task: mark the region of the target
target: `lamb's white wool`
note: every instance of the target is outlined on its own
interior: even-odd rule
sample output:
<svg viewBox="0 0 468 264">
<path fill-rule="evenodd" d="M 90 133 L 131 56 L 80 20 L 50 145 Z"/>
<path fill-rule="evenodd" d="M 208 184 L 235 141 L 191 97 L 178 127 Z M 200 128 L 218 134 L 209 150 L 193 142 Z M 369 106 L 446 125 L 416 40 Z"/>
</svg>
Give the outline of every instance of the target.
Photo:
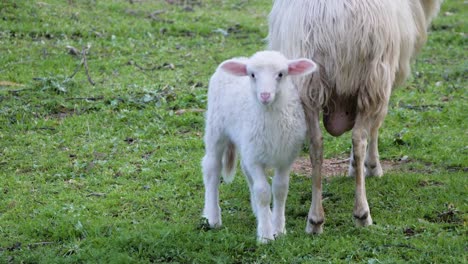
<svg viewBox="0 0 468 264">
<path fill-rule="evenodd" d="M 275 0 L 269 18 L 269 49 L 280 51 L 288 57 L 304 57 L 313 59 L 319 66 L 319 71 L 313 75 L 292 79 L 300 91 L 301 100 L 304 106 L 311 137 L 311 150 L 310 154 L 313 170 L 313 194 L 307 229 L 308 232 L 321 233 L 324 219 L 321 196 L 322 137 L 319 125 L 319 112 L 323 109 L 323 120 L 326 130 L 334 136 L 338 136 L 352 129 L 353 148 L 350 166 L 350 175 L 356 176 L 356 198 L 354 212 L 358 225 L 366 226 L 372 224 L 365 191 L 364 176 L 381 176 L 383 172 L 379 161 L 377 144 L 378 130 L 387 112 L 388 103 L 392 89 L 406 79 L 410 72 L 410 62 L 425 42 L 427 35 L 426 31 L 432 19 L 438 11 L 443 0 Z M 370 138 L 368 147 L 366 140 Z"/>
<path fill-rule="evenodd" d="M 313 72 L 317 66 L 309 59 L 288 60 L 278 52 L 270 51 L 263 51 L 255 54 L 250 58 L 240 58 L 228 60 L 221 64 L 210 80 L 208 95 L 208 109 L 206 115 L 205 144 L 206 153 L 202 161 L 205 189 L 205 201 L 204 214 L 212 228 L 221 226 L 221 216 L 219 204 L 218 187 L 222 170 L 225 181 L 232 181 L 236 164 L 236 148 L 240 152 L 242 169 L 247 177 L 251 194 L 251 203 L 258 222 L 257 237 L 260 242 L 266 242 L 274 239 L 274 236 L 285 233 L 285 223 L 284 210 L 289 180 L 289 172 L 291 165 L 296 157 L 305 137 L 306 131 L 305 117 L 298 93 L 287 75 L 301 75 Z M 273 181 L 273 213 L 270 208 L 271 190 L 264 171 L 268 167 L 276 169 Z"/>
</svg>

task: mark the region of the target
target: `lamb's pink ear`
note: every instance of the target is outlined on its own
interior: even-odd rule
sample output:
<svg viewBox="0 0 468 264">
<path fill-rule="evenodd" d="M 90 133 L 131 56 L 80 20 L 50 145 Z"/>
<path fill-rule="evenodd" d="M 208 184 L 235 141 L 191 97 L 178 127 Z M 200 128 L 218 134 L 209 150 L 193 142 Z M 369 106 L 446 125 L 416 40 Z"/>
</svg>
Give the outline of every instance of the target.
<svg viewBox="0 0 468 264">
<path fill-rule="evenodd" d="M 220 68 L 229 73 L 234 75 L 241 76 L 246 76 L 247 74 L 247 68 L 246 64 L 240 61 L 236 60 L 232 59 L 234 60 L 228 60 L 224 62 L 220 65 Z"/>
<path fill-rule="evenodd" d="M 300 75 L 309 74 L 315 71 L 316 71 L 317 67 L 315 63 L 312 60 L 308 59 L 298 59 L 296 60 L 290 60 L 288 64 L 288 74 L 293 75 Z"/>
</svg>

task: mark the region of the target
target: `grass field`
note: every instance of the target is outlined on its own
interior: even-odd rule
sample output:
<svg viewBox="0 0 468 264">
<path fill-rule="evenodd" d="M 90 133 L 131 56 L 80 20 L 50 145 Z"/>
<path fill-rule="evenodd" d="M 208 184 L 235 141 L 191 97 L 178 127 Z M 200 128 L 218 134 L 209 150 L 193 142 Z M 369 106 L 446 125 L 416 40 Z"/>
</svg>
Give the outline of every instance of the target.
<svg viewBox="0 0 468 264">
<path fill-rule="evenodd" d="M 323 235 L 311 237 L 304 232 L 310 201 L 311 181 L 305 173 L 296 172 L 292 174 L 287 207 L 287 235 L 267 245 L 256 245 L 255 220 L 250 208 L 248 188 L 240 172 L 232 184 L 221 186 L 221 203 L 224 227 L 218 230 L 207 230 L 201 216 L 204 192 L 200 164 L 204 150 L 202 141 L 208 79 L 219 63 L 234 56 L 248 56 L 264 47 L 267 30 L 266 20 L 272 0 L 209 0 L 168 1 L 80 0 L 0 1 L 0 263 L 295 263 L 467 263 L 468 177 L 467 5 L 466 1 L 446 0 L 439 16 L 433 23 L 427 44 L 413 66 L 413 77 L 393 94 L 388 116 L 382 128 L 380 143 L 381 158 L 395 165 L 383 178 L 367 179 L 367 194 L 375 225 L 368 228 L 355 228 L 352 219 L 354 184 L 348 177 L 324 178 L 324 205 L 327 218 Z M 350 133 L 340 138 L 325 137 L 325 157 L 343 159 L 350 153 Z"/>
</svg>

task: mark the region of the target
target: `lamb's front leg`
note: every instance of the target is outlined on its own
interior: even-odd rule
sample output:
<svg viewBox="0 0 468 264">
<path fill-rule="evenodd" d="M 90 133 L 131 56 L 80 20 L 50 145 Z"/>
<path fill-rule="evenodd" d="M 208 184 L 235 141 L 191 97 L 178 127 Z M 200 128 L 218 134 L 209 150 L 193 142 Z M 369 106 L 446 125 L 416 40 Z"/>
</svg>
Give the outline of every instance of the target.
<svg viewBox="0 0 468 264">
<path fill-rule="evenodd" d="M 273 225 L 274 233 L 275 236 L 286 234 L 285 221 L 285 206 L 287 198 L 289 183 L 289 172 L 290 170 L 288 166 L 287 168 L 276 168 L 275 175 L 272 182 L 273 196 L 273 217 L 272 221 Z"/>
<path fill-rule="evenodd" d="M 256 209 L 256 205 L 253 192 L 253 179 L 251 175 L 243 161 L 241 161 L 241 166 L 242 170 L 246 177 L 250 193 L 250 199 L 252 210 L 255 216 L 257 215 Z"/>
<path fill-rule="evenodd" d="M 255 209 L 257 220 L 257 241 L 260 243 L 267 243 L 272 240 L 274 240 L 274 234 L 272 224 L 272 215 L 270 207 L 271 201 L 271 189 L 265 175 L 263 166 L 254 163 L 244 162 L 244 168 L 251 177 L 252 179 L 252 186 L 251 190 L 253 193 L 252 197 L 254 201 Z"/>
</svg>

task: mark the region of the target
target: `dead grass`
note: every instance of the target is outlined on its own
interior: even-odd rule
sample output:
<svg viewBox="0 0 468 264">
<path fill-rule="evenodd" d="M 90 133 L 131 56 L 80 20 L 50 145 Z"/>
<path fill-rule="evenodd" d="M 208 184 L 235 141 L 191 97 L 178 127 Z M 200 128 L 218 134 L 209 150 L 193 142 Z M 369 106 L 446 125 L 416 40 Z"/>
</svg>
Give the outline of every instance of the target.
<svg viewBox="0 0 468 264">
<path fill-rule="evenodd" d="M 349 158 L 331 158 L 329 159 L 324 159 L 322 172 L 324 177 L 341 176 L 347 176 L 348 167 L 349 163 Z M 293 165 L 292 170 L 294 173 L 307 176 L 310 176 L 312 172 L 312 167 L 308 156 L 302 156 L 297 159 Z M 402 165 L 405 161 L 381 160 L 384 172 L 401 169 Z"/>
</svg>

